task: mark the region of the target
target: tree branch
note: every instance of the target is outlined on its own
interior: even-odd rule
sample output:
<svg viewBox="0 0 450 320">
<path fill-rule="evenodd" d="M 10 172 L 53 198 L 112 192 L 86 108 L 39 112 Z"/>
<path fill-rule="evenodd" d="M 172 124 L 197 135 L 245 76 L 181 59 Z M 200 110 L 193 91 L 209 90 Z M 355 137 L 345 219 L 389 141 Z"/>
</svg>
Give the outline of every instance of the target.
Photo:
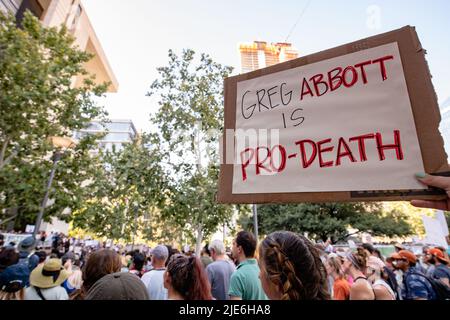
<svg viewBox="0 0 450 320">
<path fill-rule="evenodd" d="M 18 214 L 17 212 L 15 215 L 14 213 L 11 217 L 1 220 L 0 221 L 0 225 L 1 225 L 7 222 L 16 218 Z"/>
<path fill-rule="evenodd" d="M 344 236 L 338 239 L 335 243 L 336 243 L 347 238 L 351 236 L 359 233 L 363 231 L 361 230 L 353 233 L 346 234 L 345 236 Z"/>
<path fill-rule="evenodd" d="M 9 138 L 6 138 L 2 146 L 0 153 L 0 170 L 4 165 L 4 159 L 6 151 L 6 149 L 9 143 Z"/>
</svg>

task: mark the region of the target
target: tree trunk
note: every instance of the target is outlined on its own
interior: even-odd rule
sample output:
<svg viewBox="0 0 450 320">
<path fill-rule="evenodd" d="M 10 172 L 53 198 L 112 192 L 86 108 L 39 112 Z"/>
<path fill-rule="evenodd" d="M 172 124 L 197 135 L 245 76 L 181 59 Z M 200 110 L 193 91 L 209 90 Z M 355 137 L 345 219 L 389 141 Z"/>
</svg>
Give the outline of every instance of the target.
<svg viewBox="0 0 450 320">
<path fill-rule="evenodd" d="M 13 208 L 8 208 L 8 214 L 10 215 L 10 219 L 8 219 L 9 221 L 6 227 L 6 230 L 9 232 L 14 231 L 18 214 L 18 207 L 11 207 Z"/>
<path fill-rule="evenodd" d="M 200 257 L 200 255 L 202 247 L 203 234 L 202 227 L 203 227 L 201 222 L 197 226 L 197 233 L 196 242 L 195 253 L 197 257 Z"/>
<path fill-rule="evenodd" d="M 8 164 L 12 159 L 12 158 L 16 156 L 18 152 L 13 150 L 9 156 L 5 158 L 6 152 L 6 150 L 10 141 L 8 140 L 10 139 L 6 139 L 3 144 L 0 150 L 0 169 L 1 169 Z"/>
<path fill-rule="evenodd" d="M 0 170 L 4 165 L 4 161 L 5 157 L 6 149 L 9 143 L 9 139 L 6 139 L 3 144 L 1 149 L 0 150 Z"/>
</svg>

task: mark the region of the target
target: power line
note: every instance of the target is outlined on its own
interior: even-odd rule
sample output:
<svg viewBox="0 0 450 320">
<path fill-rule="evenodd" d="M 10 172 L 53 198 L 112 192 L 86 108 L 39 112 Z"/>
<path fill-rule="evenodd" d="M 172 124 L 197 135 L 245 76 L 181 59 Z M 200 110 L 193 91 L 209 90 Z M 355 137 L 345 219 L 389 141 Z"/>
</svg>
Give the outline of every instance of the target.
<svg viewBox="0 0 450 320">
<path fill-rule="evenodd" d="M 297 25 L 308 8 L 311 2 L 311 0 L 308 0 L 308 1 L 305 6 L 301 12 L 299 17 L 289 32 L 285 40 L 286 43 L 288 39 L 291 35 Z"/>
</svg>

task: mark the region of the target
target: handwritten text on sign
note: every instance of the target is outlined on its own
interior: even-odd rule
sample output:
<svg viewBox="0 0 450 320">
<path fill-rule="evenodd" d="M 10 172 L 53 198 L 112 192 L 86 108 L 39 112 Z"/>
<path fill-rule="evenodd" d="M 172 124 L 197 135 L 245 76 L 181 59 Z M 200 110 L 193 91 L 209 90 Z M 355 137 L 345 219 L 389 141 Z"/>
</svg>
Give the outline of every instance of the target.
<svg viewBox="0 0 450 320">
<path fill-rule="evenodd" d="M 422 189 L 426 188 L 414 178 L 414 173 L 424 171 L 418 140 L 397 42 L 381 46 L 237 83 L 235 158 L 233 180 L 233 193 L 258 193 L 381 190 Z"/>
</svg>

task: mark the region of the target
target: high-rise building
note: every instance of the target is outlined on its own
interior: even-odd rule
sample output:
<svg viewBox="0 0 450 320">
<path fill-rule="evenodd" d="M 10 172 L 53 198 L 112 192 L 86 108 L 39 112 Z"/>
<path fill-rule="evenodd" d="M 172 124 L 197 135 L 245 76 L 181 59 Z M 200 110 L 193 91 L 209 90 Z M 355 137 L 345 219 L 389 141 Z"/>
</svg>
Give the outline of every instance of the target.
<svg viewBox="0 0 450 320">
<path fill-rule="evenodd" d="M 98 140 L 98 147 L 104 150 L 111 151 L 114 149 L 117 151 L 123 149 L 124 144 L 129 143 L 134 141 L 138 134 L 138 133 L 132 121 L 130 120 L 110 120 L 110 122 L 91 121 L 88 127 L 79 131 L 74 134 L 74 139 L 81 139 L 87 135 L 98 134 L 104 134 L 104 136 Z"/>
<path fill-rule="evenodd" d="M 255 41 L 251 43 L 239 43 L 239 49 L 241 65 L 241 73 L 251 72 L 258 69 L 268 67 L 283 62 L 297 58 L 299 54 L 298 50 L 293 47 L 291 43 L 279 42 L 281 43 L 273 43 L 269 44 L 263 41 Z M 223 236 L 225 239 L 226 229 L 224 226 Z M 232 219 L 237 219 L 237 213 L 235 213 Z M 254 213 L 257 212 L 256 206 L 254 205 Z"/>
<path fill-rule="evenodd" d="M 93 54 L 93 58 L 85 64 L 85 69 L 90 73 L 96 75 L 96 83 L 111 82 L 107 92 L 116 92 L 118 89 L 118 82 L 111 68 L 101 45 L 95 33 L 88 16 L 80 0 L 0 0 L 0 11 L 13 13 L 19 23 L 23 19 L 25 11 L 28 10 L 41 20 L 43 25 L 47 27 L 52 27 L 65 25 L 69 31 L 75 38 L 75 43 L 80 49 Z M 82 85 L 83 76 L 78 76 L 73 81 L 74 86 Z"/>
<path fill-rule="evenodd" d="M 241 72 L 244 73 L 276 64 L 282 62 L 294 59 L 298 57 L 298 51 L 289 43 L 276 43 L 268 44 L 262 41 L 255 41 L 251 43 L 239 43 L 239 49 L 241 60 Z"/>
</svg>

